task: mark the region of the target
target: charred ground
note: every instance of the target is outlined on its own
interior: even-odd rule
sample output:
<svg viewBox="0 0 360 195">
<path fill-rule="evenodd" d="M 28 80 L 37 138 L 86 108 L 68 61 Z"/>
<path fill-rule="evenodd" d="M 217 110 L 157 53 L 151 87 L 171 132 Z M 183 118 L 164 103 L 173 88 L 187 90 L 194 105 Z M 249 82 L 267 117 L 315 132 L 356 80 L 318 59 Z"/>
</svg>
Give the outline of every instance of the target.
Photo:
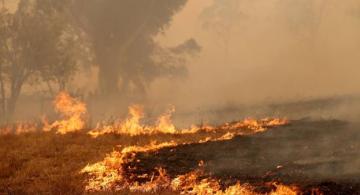
<svg viewBox="0 0 360 195">
<path fill-rule="evenodd" d="M 299 120 L 282 127 L 278 127 L 259 134 L 237 137 L 232 140 L 185 145 L 171 147 L 148 153 L 136 153 L 136 160 L 123 166 L 130 167 L 136 167 L 136 169 L 127 169 L 129 174 L 155 173 L 158 166 L 164 168 L 171 177 L 195 170 L 200 160 L 205 162 L 204 170 L 207 175 L 221 180 L 223 187 L 229 186 L 238 180 L 256 186 L 258 192 L 268 192 L 272 185 L 263 185 L 268 182 L 277 181 L 286 184 L 299 186 L 303 192 L 311 193 L 312 189 L 318 189 L 326 194 L 356 194 L 360 192 L 359 149 L 360 145 L 357 141 L 359 137 L 357 125 L 335 120 L 320 120 L 316 121 L 304 120 Z M 148 144 L 155 136 L 140 136 L 131 137 L 110 135 L 94 139 L 85 134 L 79 133 L 64 135 L 56 135 L 52 133 L 32 133 L 20 135 L 9 135 L 0 137 L 0 169 L 0 192 L 6 194 L 18 194 L 41 193 L 62 194 L 67 193 L 78 194 L 83 193 L 85 176 L 79 173 L 80 169 L 88 164 L 101 160 L 108 153 L 123 146 Z M 157 140 L 164 141 L 180 139 L 191 139 L 191 136 L 184 135 L 180 136 L 164 135 L 156 135 Z"/>
</svg>

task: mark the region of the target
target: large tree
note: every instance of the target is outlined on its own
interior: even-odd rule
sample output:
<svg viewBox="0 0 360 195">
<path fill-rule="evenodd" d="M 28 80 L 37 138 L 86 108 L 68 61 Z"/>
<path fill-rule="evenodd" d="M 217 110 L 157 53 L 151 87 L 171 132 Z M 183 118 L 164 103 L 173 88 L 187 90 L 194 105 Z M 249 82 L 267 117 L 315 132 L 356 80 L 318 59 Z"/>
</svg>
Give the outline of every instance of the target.
<svg viewBox="0 0 360 195">
<path fill-rule="evenodd" d="M 2 64 L 1 69 L 1 81 L 6 81 L 6 83 L 0 85 L 8 90 L 6 111 L 9 119 L 13 115 L 17 101 L 23 88 L 24 84 L 31 80 L 40 80 L 41 76 L 43 80 L 62 77 L 67 77 L 73 73 L 74 62 L 68 45 L 73 45 L 69 33 L 69 26 L 66 19 L 60 9 L 54 1 L 48 0 L 38 0 L 31 1 L 25 0 L 21 0 L 15 13 L 11 14 L 8 13 L 5 18 L 1 22 L 2 30 L 9 33 L 1 36 L 2 48 L 0 56 Z"/>
<path fill-rule="evenodd" d="M 184 64 L 164 63 L 160 63 L 154 59 L 159 59 L 158 55 L 160 51 L 165 51 L 159 55 L 165 55 L 173 50 L 170 48 L 162 48 L 154 41 L 153 37 L 162 32 L 169 24 L 174 14 L 180 10 L 187 0 L 120 0 L 76 0 L 74 12 L 78 22 L 91 41 L 95 55 L 96 63 L 99 67 L 99 87 L 101 92 L 105 94 L 111 94 L 119 92 L 127 94 L 131 89 L 144 94 L 148 85 L 155 79 L 161 76 L 168 75 L 177 75 L 186 72 Z M 187 52 L 192 52 L 199 49 L 195 41 L 189 41 L 191 47 Z"/>
</svg>

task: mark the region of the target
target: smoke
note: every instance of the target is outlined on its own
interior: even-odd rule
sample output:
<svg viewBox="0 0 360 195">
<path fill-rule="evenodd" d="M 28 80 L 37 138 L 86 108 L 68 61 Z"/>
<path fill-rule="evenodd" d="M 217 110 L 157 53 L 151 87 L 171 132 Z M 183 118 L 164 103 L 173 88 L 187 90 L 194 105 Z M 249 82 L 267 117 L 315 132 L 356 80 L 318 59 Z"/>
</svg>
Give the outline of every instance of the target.
<svg viewBox="0 0 360 195">
<path fill-rule="evenodd" d="M 170 45 L 189 37 L 193 37 L 199 42 L 203 49 L 200 56 L 189 66 L 189 76 L 187 80 L 169 84 L 159 83 L 152 89 L 159 93 L 152 92 L 152 98 L 175 102 L 183 108 L 214 107 L 219 107 L 230 104 L 255 104 L 269 102 L 297 101 L 303 99 L 320 98 L 344 95 L 359 94 L 360 87 L 358 73 L 360 69 L 359 62 L 360 36 L 360 3 L 354 0 L 344 1 L 308 0 L 261 0 L 257 1 L 245 0 L 235 0 L 239 7 L 224 6 L 227 1 L 230 5 L 233 0 L 225 1 L 189 1 L 186 6 L 175 18 L 169 29 L 156 39 L 164 45 Z M 229 9 L 236 14 L 221 15 L 220 9 Z M 211 28 L 204 28 L 204 23 L 213 20 Z M 204 15 L 204 11 L 209 12 L 212 8 L 215 13 Z M 227 25 L 222 24 L 221 20 L 227 21 Z M 229 28 L 227 33 L 223 28 Z"/>
<path fill-rule="evenodd" d="M 230 120 L 248 116 L 283 115 L 296 118 L 315 116 L 346 119 L 350 117 L 355 119 L 358 115 L 354 108 L 359 107 L 357 97 L 360 91 L 358 72 L 360 59 L 358 53 L 360 49 L 360 3 L 355 0 L 340 1 L 330 0 L 207 0 L 188 1 L 179 0 L 172 5 L 161 2 L 168 10 L 149 3 L 146 13 L 137 5 L 142 3 L 129 2 L 129 8 L 124 9 L 119 2 L 111 1 L 103 4 L 99 1 L 84 2 L 78 1 L 74 9 L 79 21 L 73 21 L 84 33 L 92 48 L 95 61 L 81 68 L 78 75 L 70 86 L 81 92 L 92 93 L 100 89 L 102 84 L 118 92 L 114 99 L 93 98 L 87 102 L 93 113 L 102 117 L 125 112 L 129 103 L 142 103 L 150 112 L 161 113 L 169 105 L 174 105 L 181 124 L 189 122 Z M 320 109 L 317 103 L 301 112 L 298 105 L 308 102 L 333 99 L 340 98 L 334 106 L 332 101 L 325 107 Z M 28 94 L 47 87 L 35 87 L 31 85 L 24 87 L 24 93 Z M 128 52 L 118 53 L 133 39 L 133 45 Z M 113 8 L 106 13 L 97 8 L 99 4 Z M 145 16 L 150 15 L 155 10 L 157 14 L 144 21 Z M 6 4 L 14 8 L 16 4 L 8 0 Z M 119 16 L 118 6 L 125 10 Z M 116 32 L 106 37 L 106 32 Z M 20 102 L 22 109 L 25 102 Z M 350 102 L 348 96 L 354 97 Z M 290 108 L 284 108 L 284 104 Z"/>
</svg>

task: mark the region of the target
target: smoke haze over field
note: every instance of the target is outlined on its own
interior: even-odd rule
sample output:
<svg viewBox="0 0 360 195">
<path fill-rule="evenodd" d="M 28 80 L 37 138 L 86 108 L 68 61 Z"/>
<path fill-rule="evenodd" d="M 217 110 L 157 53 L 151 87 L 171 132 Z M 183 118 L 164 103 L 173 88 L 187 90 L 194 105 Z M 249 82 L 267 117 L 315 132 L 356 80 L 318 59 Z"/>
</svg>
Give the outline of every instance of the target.
<svg viewBox="0 0 360 195">
<path fill-rule="evenodd" d="M 164 86 L 164 91 L 159 92 L 161 98 L 167 98 L 170 102 L 174 100 L 181 105 L 193 106 L 212 105 L 266 101 L 296 100 L 305 98 L 322 97 L 337 95 L 358 94 L 360 89 L 359 80 L 360 64 L 360 2 L 353 0 L 339 1 L 317 0 L 294 1 L 290 0 L 237 0 L 215 1 L 220 6 L 216 9 L 223 9 L 227 14 L 219 14 L 213 19 L 228 23 L 229 25 L 212 26 L 208 30 L 204 26 L 204 10 L 211 9 L 212 1 L 202 0 L 198 1 L 189 1 L 184 9 L 176 15 L 170 28 L 162 35 L 157 38 L 161 43 L 171 45 L 185 38 L 194 37 L 199 43 L 203 49 L 199 57 L 189 66 L 189 77 L 185 80 L 175 83 L 170 83 Z M 224 44 L 223 36 L 228 36 L 228 45 Z M 228 27 L 228 33 L 216 28 Z M 226 5 L 231 3 L 238 6 L 238 9 Z M 229 12 L 238 12 L 233 19 Z M 158 90 L 155 86 L 154 90 Z"/>
<path fill-rule="evenodd" d="M 110 32 L 107 46 L 101 39 L 107 37 L 98 28 L 96 38 L 88 29 L 98 26 L 95 19 L 99 19 L 102 12 L 95 13 L 91 3 L 85 3 L 89 12 L 74 11 L 75 15 L 82 15 L 84 21 L 71 21 L 84 28 L 85 40 L 96 40 L 103 46 L 94 49 L 92 54 L 101 53 L 102 61 L 97 60 L 85 63 L 71 82 L 75 90 L 96 92 L 99 88 L 99 69 L 105 61 L 108 68 L 101 76 L 107 80 L 108 84 L 115 83 L 119 89 L 117 96 L 110 101 L 105 101 L 93 108 L 101 107 L 113 114 L 117 110 L 125 110 L 126 104 L 140 102 L 151 108 L 160 109 L 170 104 L 176 106 L 179 112 L 192 112 L 198 109 L 204 110 L 229 106 L 270 103 L 277 103 L 338 96 L 356 95 L 360 94 L 359 76 L 360 68 L 360 3 L 355 0 L 337 1 L 331 0 L 210 0 L 180 1 L 173 5 L 173 11 L 164 12 L 163 21 L 158 24 L 154 15 L 146 23 L 151 26 L 152 18 L 159 28 L 144 27 L 151 35 L 145 35 L 131 41 L 133 33 L 130 33 L 129 38 L 123 36 L 113 39 Z M 175 49 L 186 43 L 193 43 L 197 51 L 187 60 L 176 58 L 172 59 Z M 153 67 L 157 67 L 156 60 L 150 59 L 155 50 L 180 65 L 154 71 Z M 46 84 L 35 85 L 26 83 L 23 93 L 31 93 L 48 88 Z M 121 50 L 125 44 L 130 44 L 130 54 L 118 54 L 117 49 Z M 16 10 L 16 0 L 4 0 L 5 4 L 12 10 Z M 120 75 L 117 80 L 108 78 L 110 73 Z M 109 29 L 115 25 L 117 20 L 109 20 Z M 142 20 L 138 20 L 139 30 L 134 26 L 135 31 L 141 31 Z M 131 59 L 124 63 L 120 55 Z M 131 17 L 125 25 L 132 24 Z M 149 9 L 157 9 L 149 4 Z M 133 95 L 125 95 L 129 90 Z M 119 34 L 124 33 L 118 27 Z M 110 12 L 116 15 L 115 9 Z M 152 35 L 155 40 L 149 40 Z M 104 107 L 110 102 L 110 107 Z M 177 78 L 173 75 L 182 75 Z M 164 64 L 169 63 L 165 59 Z M 143 49 L 140 54 L 139 48 Z"/>
</svg>

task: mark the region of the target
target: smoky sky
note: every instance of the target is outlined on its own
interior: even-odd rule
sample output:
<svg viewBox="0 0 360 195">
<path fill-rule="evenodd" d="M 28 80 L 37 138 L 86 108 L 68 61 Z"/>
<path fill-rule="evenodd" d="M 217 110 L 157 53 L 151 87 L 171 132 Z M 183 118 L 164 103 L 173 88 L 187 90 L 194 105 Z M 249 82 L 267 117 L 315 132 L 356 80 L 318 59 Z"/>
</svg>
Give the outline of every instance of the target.
<svg viewBox="0 0 360 195">
<path fill-rule="evenodd" d="M 164 45 L 175 45 L 182 40 L 192 37 L 197 40 L 203 49 L 200 55 L 187 65 L 189 70 L 189 75 L 187 79 L 171 82 L 160 80 L 151 87 L 150 95 L 154 101 L 159 101 L 173 103 L 186 107 L 221 105 L 229 103 L 250 103 L 268 101 L 296 100 L 306 98 L 311 98 L 353 94 L 358 94 L 360 90 L 359 82 L 360 62 L 360 2 L 353 0 L 340 1 L 328 0 L 233 0 L 216 1 L 201 0 L 197 1 L 189 1 L 182 11 L 175 16 L 172 23 L 165 33 L 155 38 Z M 210 28 L 204 28 L 204 10 L 219 5 L 226 15 L 221 13 L 212 18 L 220 21 Z M 231 8 L 225 4 L 237 4 L 237 9 Z M 230 14 L 225 11 L 235 12 L 238 14 Z M 227 47 L 223 39 L 228 40 Z M 229 28 L 225 33 L 223 27 Z"/>
</svg>

